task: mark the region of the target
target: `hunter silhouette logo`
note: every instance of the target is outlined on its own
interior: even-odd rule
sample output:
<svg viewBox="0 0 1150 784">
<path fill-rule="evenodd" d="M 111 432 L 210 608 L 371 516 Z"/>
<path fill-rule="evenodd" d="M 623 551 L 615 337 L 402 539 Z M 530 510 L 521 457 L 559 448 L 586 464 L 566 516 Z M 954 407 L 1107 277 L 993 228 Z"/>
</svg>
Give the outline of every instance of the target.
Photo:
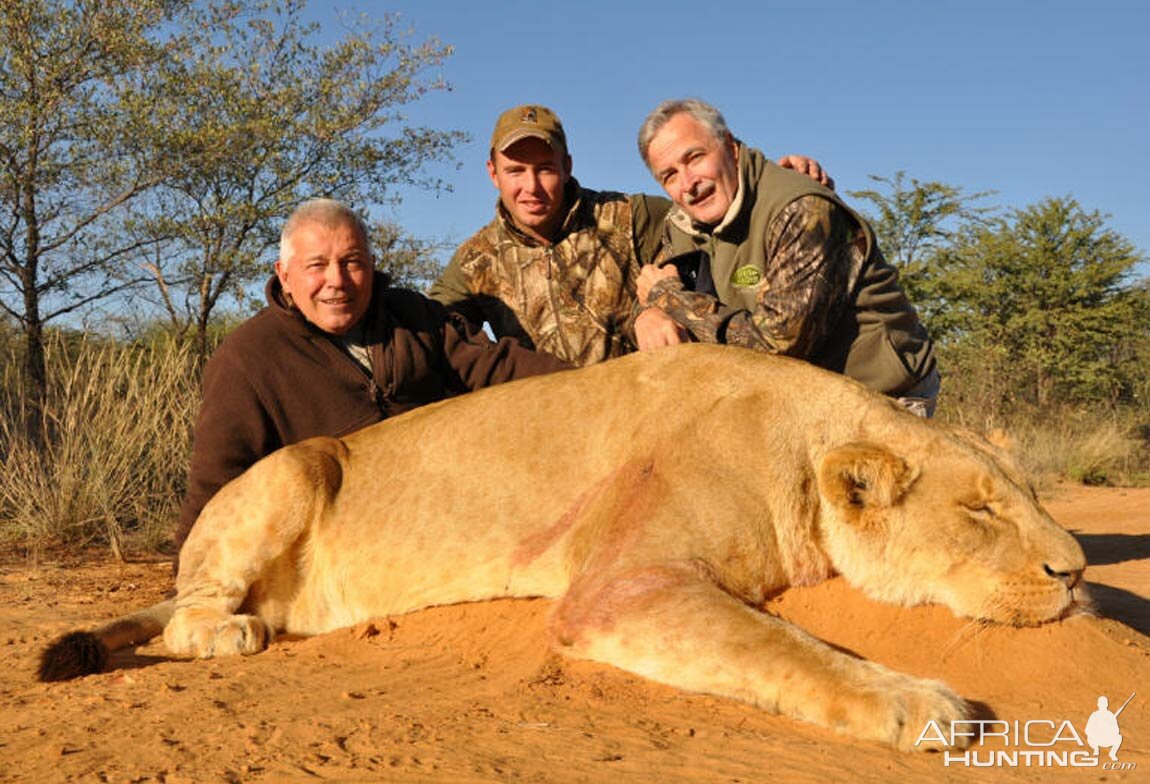
<svg viewBox="0 0 1150 784">
<path fill-rule="evenodd" d="M 1108 710 L 1108 699 L 1104 696 L 1099 697 L 1097 703 L 1098 708 L 1088 719 L 1085 730 L 1087 742 L 1093 751 L 1094 756 L 1099 756 L 1099 748 L 1109 748 L 1109 758 L 1114 761 L 1118 760 L 1117 753 L 1122 743 L 1122 738 L 1118 722 L 1118 717 L 1136 694 L 1132 694 L 1115 713 Z"/>
<path fill-rule="evenodd" d="M 1123 741 L 1118 718 L 1137 694 L 1133 692 L 1117 711 L 1111 712 L 1107 696 L 1097 697 L 1097 709 L 1089 716 L 1083 733 L 1069 720 L 1056 721 L 1047 719 L 1005 721 L 1000 719 L 960 720 L 950 722 L 948 726 L 929 721 L 914 745 L 929 741 L 943 746 L 943 764 L 948 767 L 955 765 L 970 767 L 1023 767 L 1100 768 L 1104 770 L 1134 770 L 1138 764 L 1134 762 L 1121 763 L 1117 755 Z M 1099 751 L 1104 748 L 1109 749 L 1108 759 L 1103 759 Z M 970 743 L 977 744 L 959 751 Z"/>
</svg>

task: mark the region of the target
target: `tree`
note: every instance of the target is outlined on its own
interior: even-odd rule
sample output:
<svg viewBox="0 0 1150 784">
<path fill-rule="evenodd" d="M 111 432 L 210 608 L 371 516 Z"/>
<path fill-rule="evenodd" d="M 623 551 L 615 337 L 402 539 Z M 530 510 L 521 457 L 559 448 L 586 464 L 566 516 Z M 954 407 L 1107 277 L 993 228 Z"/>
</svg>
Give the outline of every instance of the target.
<svg viewBox="0 0 1150 784">
<path fill-rule="evenodd" d="M 159 0 L 134 0 L 130 3 L 53 0 L 6 0 L 0 13 L 0 187 L 0 309 L 15 320 L 24 336 L 25 377 L 32 415 L 26 425 L 34 442 L 40 442 L 40 411 L 46 392 L 44 325 L 132 284 L 110 273 L 150 242 L 118 230 L 125 208 L 157 184 L 162 175 L 152 160 L 123 154 L 135 110 L 145 104 L 130 86 L 146 81 L 137 76 L 167 55 L 154 38 L 173 4 Z"/>
<path fill-rule="evenodd" d="M 398 110 L 445 83 L 424 77 L 424 71 L 441 63 L 451 50 L 433 40 L 417 45 L 408 44 L 392 18 L 357 20 L 352 33 L 332 44 L 318 42 L 316 25 L 303 22 L 304 0 L 258 0 L 224 3 L 190 11 L 186 17 L 190 46 L 166 63 L 160 82 L 154 86 L 149 123 L 138 130 L 143 158 L 163 157 L 175 167 L 136 219 L 146 235 L 166 243 L 147 266 L 158 286 L 164 308 L 177 332 L 195 331 L 202 356 L 206 356 L 209 318 L 223 296 L 241 296 L 247 286 L 268 273 L 267 255 L 277 246 L 279 228 L 291 209 L 306 197 L 335 197 L 357 206 L 396 200 L 395 186 L 447 187 L 421 173 L 429 162 L 449 159 L 453 145 L 464 135 L 410 126 Z M 393 229 L 387 249 L 415 251 L 410 239 Z"/>
<path fill-rule="evenodd" d="M 899 171 L 891 178 L 869 175 L 872 181 L 882 184 L 889 193 L 878 190 L 850 191 L 851 196 L 869 201 L 879 212 L 870 218 L 877 240 L 887 259 L 899 269 L 903 286 L 929 326 L 933 327 L 933 315 L 944 306 L 935 285 L 943 271 L 937 269 L 939 249 L 950 246 L 961 233 L 985 224 L 997 208 L 990 206 L 976 206 L 975 202 L 994 194 L 993 190 L 964 195 L 962 188 L 935 181 L 921 181 L 911 177 L 908 187 L 905 172 Z"/>
<path fill-rule="evenodd" d="M 390 221 L 380 221 L 370 227 L 371 241 L 377 261 L 377 268 L 386 274 L 392 285 L 421 290 L 427 290 L 443 271 L 443 266 L 436 258 L 437 253 L 444 249 L 440 244 L 417 238 L 405 232 L 400 226 Z"/>
<path fill-rule="evenodd" d="M 1049 198 L 965 235 L 953 248 L 941 252 L 946 258 L 937 266 L 946 272 L 937 285 L 946 306 L 947 334 L 951 345 L 982 347 L 988 360 L 999 357 L 998 365 L 1010 373 L 1010 389 L 1039 408 L 1054 403 L 1117 400 L 1127 394 L 1136 375 L 1134 341 L 1147 335 L 1144 297 L 1131 277 L 1140 257 L 1129 242 L 1108 227 L 1098 212 L 1085 212 L 1073 198 Z M 968 361 L 978 361 L 976 351 Z"/>
</svg>

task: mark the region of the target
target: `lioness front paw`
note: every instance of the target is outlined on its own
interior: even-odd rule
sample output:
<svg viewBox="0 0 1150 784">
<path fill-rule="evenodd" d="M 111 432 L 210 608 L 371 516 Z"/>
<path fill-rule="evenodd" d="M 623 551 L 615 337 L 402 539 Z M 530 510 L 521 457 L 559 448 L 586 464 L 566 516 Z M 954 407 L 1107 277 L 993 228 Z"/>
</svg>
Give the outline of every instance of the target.
<svg viewBox="0 0 1150 784">
<path fill-rule="evenodd" d="M 257 616 L 247 615 L 234 615 L 202 610 L 176 610 L 164 633 L 165 644 L 174 654 L 202 658 L 240 654 L 246 655 L 260 652 L 266 648 L 271 638 L 270 630 L 266 623 Z"/>
<path fill-rule="evenodd" d="M 967 703 L 942 682 L 893 673 L 864 701 L 871 703 L 869 722 L 866 717 L 859 717 L 871 728 L 867 735 L 903 751 L 918 751 L 943 750 L 943 746 L 929 737 L 938 737 L 937 730 L 923 734 L 930 722 L 934 722 L 938 730 L 949 737 L 951 722 L 969 718 L 970 709 Z M 969 744 L 969 738 L 956 738 L 955 747 L 963 748 Z"/>
</svg>

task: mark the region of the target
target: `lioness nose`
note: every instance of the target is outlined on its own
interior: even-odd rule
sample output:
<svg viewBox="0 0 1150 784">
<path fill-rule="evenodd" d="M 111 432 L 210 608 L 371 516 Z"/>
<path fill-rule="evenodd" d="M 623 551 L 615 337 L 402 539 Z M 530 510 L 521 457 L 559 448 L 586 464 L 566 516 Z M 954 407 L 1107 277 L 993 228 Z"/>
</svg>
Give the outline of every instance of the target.
<svg viewBox="0 0 1150 784">
<path fill-rule="evenodd" d="M 1074 588 L 1080 581 L 1082 576 L 1083 570 L 1079 569 L 1069 570 L 1059 570 L 1047 564 L 1043 564 L 1045 572 L 1049 577 L 1063 581 L 1069 589 Z"/>
</svg>

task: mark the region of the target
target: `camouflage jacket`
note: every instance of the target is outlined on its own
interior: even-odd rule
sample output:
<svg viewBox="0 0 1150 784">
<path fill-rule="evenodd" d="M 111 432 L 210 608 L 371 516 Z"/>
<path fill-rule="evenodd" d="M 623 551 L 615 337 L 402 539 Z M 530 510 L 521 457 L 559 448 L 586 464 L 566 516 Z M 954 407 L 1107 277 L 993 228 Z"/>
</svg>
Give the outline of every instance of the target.
<svg viewBox="0 0 1150 784">
<path fill-rule="evenodd" d="M 837 195 L 806 178 L 770 163 L 757 151 L 741 145 L 739 165 L 740 189 L 724 221 L 710 231 L 697 228 L 683 210 L 672 208 L 665 221 L 664 243 L 657 260 L 700 249 L 708 255 L 715 292 L 711 294 L 687 290 L 678 278 L 663 279 L 653 287 L 647 303 L 663 309 L 698 341 L 727 343 L 806 359 L 829 369 L 844 373 L 883 393 L 898 394 L 914 386 L 935 369 L 933 346 L 920 319 L 899 285 L 897 271 L 885 261 L 866 222 L 838 199 Z"/>
<path fill-rule="evenodd" d="M 637 272 L 643 261 L 651 261 L 660 244 L 662 219 L 670 205 L 662 198 L 585 190 L 572 178 L 567 191 L 568 212 L 552 244 L 541 243 L 518 230 L 500 203 L 494 220 L 459 246 L 446 270 L 432 288 L 429 295 L 462 314 L 476 326 L 486 320 L 497 337 L 512 336 L 528 347 L 545 351 L 577 366 L 589 365 L 633 350 L 633 309 Z"/>
</svg>

